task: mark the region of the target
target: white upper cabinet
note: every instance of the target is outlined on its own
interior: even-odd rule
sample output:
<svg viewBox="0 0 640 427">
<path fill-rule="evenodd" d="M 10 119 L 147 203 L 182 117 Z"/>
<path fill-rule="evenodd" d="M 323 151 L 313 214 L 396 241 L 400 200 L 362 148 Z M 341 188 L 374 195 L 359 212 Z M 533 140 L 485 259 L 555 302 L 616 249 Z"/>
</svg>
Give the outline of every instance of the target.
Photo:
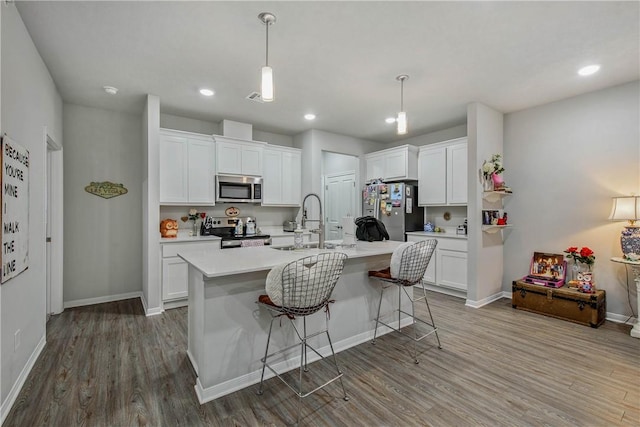
<svg viewBox="0 0 640 427">
<path fill-rule="evenodd" d="M 184 204 L 215 205 L 215 149 L 213 140 L 210 136 L 170 130 L 160 129 L 159 200 L 161 204 L 174 204 L 179 205 Z"/>
<path fill-rule="evenodd" d="M 419 166 L 418 205 L 425 205 L 446 204 L 446 147 L 441 146 L 427 149 L 421 149 L 419 153 Z"/>
<path fill-rule="evenodd" d="M 370 153 L 365 156 L 366 162 L 366 180 L 369 181 L 376 179 L 381 178 L 385 181 L 408 180 L 418 180 L 418 174 L 417 166 L 418 158 L 418 151 L 417 147 L 409 145 L 402 146 Z"/>
<path fill-rule="evenodd" d="M 263 151 L 264 166 L 263 171 L 263 193 L 262 206 L 301 206 L 301 150 L 292 148 L 268 146 Z"/>
<path fill-rule="evenodd" d="M 466 205 L 468 199 L 467 194 L 468 190 L 467 181 L 468 172 L 467 149 L 467 138 L 461 138 L 454 140 L 421 147 L 418 155 L 419 183 L 418 205 L 422 206 L 437 205 Z"/>
<path fill-rule="evenodd" d="M 254 176 L 263 176 L 263 151 L 266 143 L 246 141 L 227 137 L 215 136 L 216 146 L 217 173 L 222 174 Z"/>
</svg>

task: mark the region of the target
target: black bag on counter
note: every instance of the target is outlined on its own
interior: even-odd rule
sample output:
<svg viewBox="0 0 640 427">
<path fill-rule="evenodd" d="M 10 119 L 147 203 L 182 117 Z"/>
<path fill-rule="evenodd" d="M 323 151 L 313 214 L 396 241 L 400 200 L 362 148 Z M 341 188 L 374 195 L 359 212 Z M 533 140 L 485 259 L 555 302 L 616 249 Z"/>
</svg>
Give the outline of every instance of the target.
<svg viewBox="0 0 640 427">
<path fill-rule="evenodd" d="M 389 235 L 384 224 L 382 222 L 371 216 L 366 216 L 364 217 L 360 217 L 355 220 L 356 228 L 356 236 L 358 240 L 369 241 L 378 241 L 389 240 Z"/>
</svg>

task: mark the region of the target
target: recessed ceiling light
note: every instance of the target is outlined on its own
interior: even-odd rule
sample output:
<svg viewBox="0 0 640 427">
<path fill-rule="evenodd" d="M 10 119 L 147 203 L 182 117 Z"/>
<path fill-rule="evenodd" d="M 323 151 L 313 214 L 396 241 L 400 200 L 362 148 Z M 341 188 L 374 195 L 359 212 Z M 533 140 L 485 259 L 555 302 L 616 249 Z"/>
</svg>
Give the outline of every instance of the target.
<svg viewBox="0 0 640 427">
<path fill-rule="evenodd" d="M 118 91 L 118 89 L 114 87 L 110 86 L 104 86 L 103 89 L 106 93 L 112 95 L 116 95 Z"/>
<path fill-rule="evenodd" d="M 594 64 L 592 65 L 586 66 L 578 70 L 578 74 L 582 76 L 586 76 L 591 75 L 599 71 L 600 67 L 600 65 Z"/>
<path fill-rule="evenodd" d="M 308 113 L 310 114 L 305 114 L 304 117 L 306 120 L 313 120 L 317 117 L 316 116 L 315 114 Z"/>
<path fill-rule="evenodd" d="M 200 94 L 204 95 L 205 96 L 213 96 L 215 92 L 212 90 L 203 88 L 199 90 Z"/>
<path fill-rule="evenodd" d="M 391 124 L 396 122 L 396 118 L 394 117 L 389 117 L 385 119 L 385 121 L 387 124 Z"/>
</svg>

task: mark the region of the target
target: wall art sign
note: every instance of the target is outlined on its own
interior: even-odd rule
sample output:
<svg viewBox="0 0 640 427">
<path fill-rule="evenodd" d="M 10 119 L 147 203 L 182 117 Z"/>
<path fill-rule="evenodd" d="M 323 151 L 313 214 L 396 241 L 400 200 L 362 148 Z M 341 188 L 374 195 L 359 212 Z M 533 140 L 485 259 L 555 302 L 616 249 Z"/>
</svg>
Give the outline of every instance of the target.
<svg viewBox="0 0 640 427">
<path fill-rule="evenodd" d="M 123 184 L 118 184 L 107 181 L 103 182 L 92 182 L 87 186 L 85 187 L 85 191 L 91 194 L 107 199 L 119 196 L 127 193 L 128 191 Z"/>
<path fill-rule="evenodd" d="M 29 151 L 4 135 L 0 144 L 1 150 L 0 154 L 2 171 L 1 178 L 2 197 L 1 195 L 2 210 L 0 217 L 2 225 L 2 245 L 0 249 L 1 279 L 0 283 L 4 283 L 27 269 L 29 264 L 29 170 L 30 164 Z"/>
</svg>

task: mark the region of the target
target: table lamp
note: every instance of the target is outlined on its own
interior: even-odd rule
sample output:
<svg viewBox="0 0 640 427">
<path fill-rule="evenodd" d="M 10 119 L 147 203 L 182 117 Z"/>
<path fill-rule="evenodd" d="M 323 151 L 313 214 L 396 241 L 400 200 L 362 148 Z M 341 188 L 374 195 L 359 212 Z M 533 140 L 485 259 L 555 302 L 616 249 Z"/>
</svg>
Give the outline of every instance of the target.
<svg viewBox="0 0 640 427">
<path fill-rule="evenodd" d="M 628 254 L 640 255 L 640 226 L 634 224 L 640 219 L 640 196 L 624 196 L 620 197 L 614 197 L 612 209 L 609 220 L 626 220 L 630 223 L 622 230 L 621 237 L 621 247 L 625 258 L 629 258 Z"/>
</svg>

